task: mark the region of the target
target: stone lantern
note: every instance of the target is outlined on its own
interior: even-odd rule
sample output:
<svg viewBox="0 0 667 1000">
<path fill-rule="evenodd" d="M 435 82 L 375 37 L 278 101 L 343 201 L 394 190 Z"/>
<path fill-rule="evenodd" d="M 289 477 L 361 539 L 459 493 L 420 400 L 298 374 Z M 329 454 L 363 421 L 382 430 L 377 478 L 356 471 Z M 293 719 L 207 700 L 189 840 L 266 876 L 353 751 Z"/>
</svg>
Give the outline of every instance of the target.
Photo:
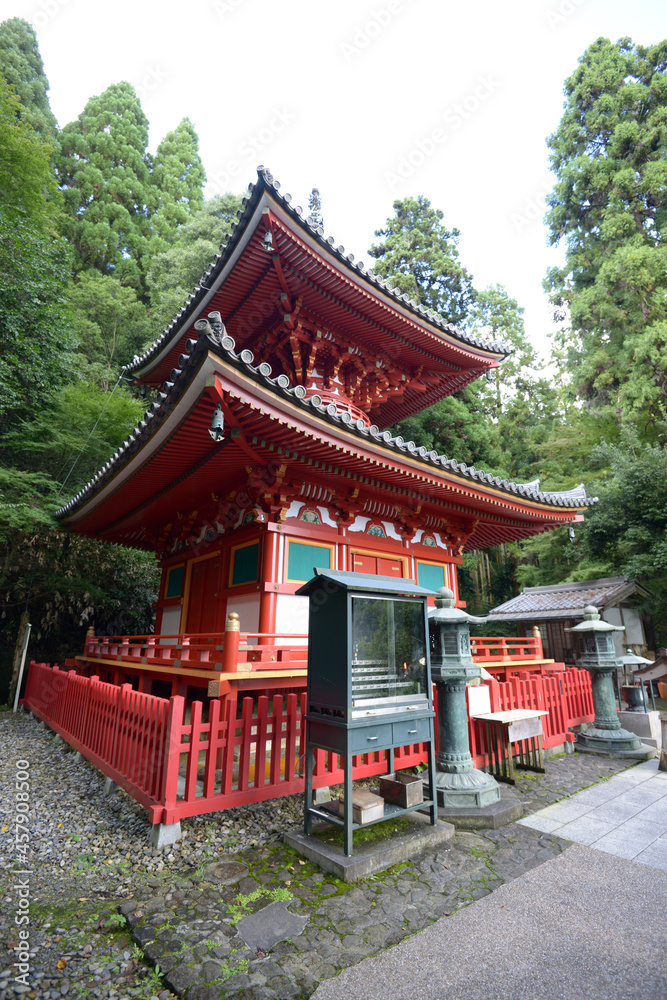
<svg viewBox="0 0 667 1000">
<path fill-rule="evenodd" d="M 644 757 L 650 748 L 644 746 L 638 736 L 622 728 L 616 710 L 616 702 L 612 679 L 612 672 L 623 665 L 616 655 L 612 632 L 625 630 L 624 626 L 616 626 L 601 619 L 596 607 L 590 605 L 584 608 L 584 620 L 573 628 L 564 630 L 579 634 L 584 642 L 584 651 L 581 658 L 581 666 L 590 672 L 595 716 L 593 727 L 584 732 L 577 733 L 576 748 L 581 751 L 610 753 L 621 756 Z"/>
<path fill-rule="evenodd" d="M 469 747 L 466 689 L 467 681 L 481 678 L 481 668 L 473 662 L 470 643 L 469 624 L 483 624 L 487 619 L 474 617 L 455 607 L 454 593 L 448 588 L 442 586 L 437 592 L 435 607 L 429 610 L 429 626 L 432 678 L 436 686 L 438 713 L 438 752 L 436 758 L 435 784 L 440 802 L 444 808 L 457 808 L 484 807 L 500 801 L 500 787 L 492 776 L 474 767 Z"/>
</svg>

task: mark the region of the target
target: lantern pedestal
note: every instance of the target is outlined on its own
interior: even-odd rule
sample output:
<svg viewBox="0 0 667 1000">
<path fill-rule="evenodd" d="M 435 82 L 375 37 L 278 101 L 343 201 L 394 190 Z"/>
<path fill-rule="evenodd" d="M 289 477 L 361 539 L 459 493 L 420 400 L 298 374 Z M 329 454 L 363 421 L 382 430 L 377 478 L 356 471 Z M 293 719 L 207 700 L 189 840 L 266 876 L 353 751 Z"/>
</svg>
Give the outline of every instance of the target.
<svg viewBox="0 0 667 1000">
<path fill-rule="evenodd" d="M 616 656 L 611 632 L 624 630 L 624 626 L 615 626 L 602 620 L 596 608 L 591 605 L 584 608 L 584 621 L 571 629 L 565 629 L 581 636 L 586 650 L 582 655 L 581 666 L 590 672 L 592 684 L 592 692 L 595 716 L 593 726 L 576 734 L 575 749 L 580 752 L 601 753 L 636 759 L 648 759 L 654 755 L 654 749 L 643 744 L 638 736 L 622 728 L 618 716 L 612 678 L 614 671 L 623 664 Z"/>
<path fill-rule="evenodd" d="M 480 676 L 480 667 L 462 665 L 459 669 L 452 667 L 433 668 L 433 677 L 436 687 L 438 706 L 438 732 L 440 749 L 436 757 L 435 783 L 439 804 L 446 808 L 482 808 L 500 802 L 500 787 L 492 775 L 475 768 L 469 751 L 467 706 L 465 693 L 467 681 Z"/>
<path fill-rule="evenodd" d="M 433 680 L 436 686 L 438 706 L 438 753 L 436 758 L 435 785 L 438 802 L 449 819 L 456 824 L 452 811 L 459 810 L 483 810 L 499 803 L 501 796 L 500 787 L 493 776 L 475 768 L 469 746 L 466 683 L 481 676 L 481 669 L 472 659 L 468 623 L 483 624 L 487 619 L 473 617 L 455 606 L 454 594 L 448 587 L 438 589 L 434 608 L 429 611 L 429 629 Z"/>
</svg>

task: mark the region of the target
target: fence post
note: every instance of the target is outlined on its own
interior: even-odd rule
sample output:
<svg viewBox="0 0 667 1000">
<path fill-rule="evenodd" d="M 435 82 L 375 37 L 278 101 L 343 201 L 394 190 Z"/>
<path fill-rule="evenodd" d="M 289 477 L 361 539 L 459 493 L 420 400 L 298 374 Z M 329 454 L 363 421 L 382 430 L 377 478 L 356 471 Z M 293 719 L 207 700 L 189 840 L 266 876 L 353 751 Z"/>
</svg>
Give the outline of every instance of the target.
<svg viewBox="0 0 667 1000">
<path fill-rule="evenodd" d="M 544 659 L 541 633 L 538 625 L 534 625 L 532 629 L 532 635 L 535 642 L 535 649 L 536 659 Z"/>
<path fill-rule="evenodd" d="M 169 702 L 164 749 L 163 788 L 161 798 L 165 814 L 168 809 L 175 809 L 177 801 L 180 753 L 185 702 L 183 696 L 172 696 Z M 171 822 L 163 816 L 162 822 Z"/>
<path fill-rule="evenodd" d="M 226 622 L 224 645 L 222 660 L 222 668 L 223 672 L 237 672 L 239 643 L 240 643 L 240 625 L 238 613 L 231 612 Z"/>
</svg>

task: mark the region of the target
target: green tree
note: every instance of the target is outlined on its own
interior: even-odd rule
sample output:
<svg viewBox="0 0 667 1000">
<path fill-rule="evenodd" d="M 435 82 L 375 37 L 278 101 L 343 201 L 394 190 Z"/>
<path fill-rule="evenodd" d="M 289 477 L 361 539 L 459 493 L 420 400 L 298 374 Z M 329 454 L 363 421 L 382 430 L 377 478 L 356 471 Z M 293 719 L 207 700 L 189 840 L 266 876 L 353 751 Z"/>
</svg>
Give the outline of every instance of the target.
<svg viewBox="0 0 667 1000">
<path fill-rule="evenodd" d="M 48 96 L 49 85 L 44 69 L 34 29 L 28 22 L 19 18 L 12 18 L 0 24 L 0 72 L 6 81 L 13 88 L 21 103 L 20 117 L 36 134 L 38 138 L 55 146 L 57 139 L 57 124 L 50 107 Z"/>
<path fill-rule="evenodd" d="M 85 484 L 125 439 L 138 422 L 146 405 L 134 397 L 122 383 L 111 394 L 99 386 L 95 377 L 87 379 L 78 378 L 60 391 L 47 407 L 41 408 L 34 418 L 26 421 L 3 437 L 0 458 L 7 466 L 20 467 L 26 474 L 50 477 L 62 494 L 59 506 Z M 45 496 L 50 492 L 43 483 Z"/>
<path fill-rule="evenodd" d="M 145 306 L 138 300 L 134 289 L 120 284 L 115 278 L 90 270 L 80 274 L 77 281 L 70 286 L 69 298 L 72 314 L 72 331 L 78 342 L 78 349 L 88 362 L 100 365 L 100 376 L 104 389 L 108 389 L 109 383 L 115 380 L 115 374 L 122 365 L 131 361 L 146 339 L 147 318 Z"/>
<path fill-rule="evenodd" d="M 237 213 L 241 207 L 242 197 L 229 193 L 211 198 L 181 227 L 176 243 L 165 251 L 156 255 L 151 263 L 147 280 L 150 293 L 151 308 L 151 331 L 156 334 L 163 330 L 177 313 L 219 251 L 220 244 L 237 220 Z"/>
<path fill-rule="evenodd" d="M 150 159 L 147 152 L 148 123 L 133 87 L 127 81 L 111 86 L 99 96 L 92 97 L 77 120 L 65 126 L 62 133 L 61 152 L 55 160 L 68 214 L 64 231 L 76 250 L 78 270 L 96 269 L 133 287 L 140 296 L 144 294 L 144 268 L 150 233 L 150 217 L 156 206 Z"/>
<path fill-rule="evenodd" d="M 152 176 L 156 190 L 157 208 L 152 218 L 152 225 L 155 236 L 151 244 L 151 255 L 165 250 L 175 241 L 179 230 L 191 216 L 203 207 L 203 185 L 206 178 L 204 169 L 198 150 L 198 136 L 190 120 L 185 117 L 176 129 L 166 135 L 158 147 L 154 159 Z"/>
<path fill-rule="evenodd" d="M 20 101 L 0 76 L 0 423 L 4 429 L 32 414 L 69 378 L 67 351 L 70 343 L 65 291 L 71 265 L 71 255 L 66 242 L 52 233 L 54 205 L 49 199 L 55 190 L 49 164 L 50 147 L 37 139 L 34 130 L 22 116 Z"/>
<path fill-rule="evenodd" d="M 520 376 L 525 381 L 527 376 L 526 368 L 536 366 L 537 356 L 525 333 L 523 316 L 524 311 L 502 285 L 495 285 L 478 292 L 465 321 L 465 328 L 478 336 L 502 341 L 511 347 L 513 353 L 503 361 L 499 367 L 492 372 L 495 395 L 495 414 L 498 419 L 503 411 L 503 401 L 507 402 L 517 387 L 517 380 Z"/>
<path fill-rule="evenodd" d="M 566 265 L 551 270 L 545 283 L 558 310 L 571 324 L 562 341 L 576 390 L 591 406 L 616 408 L 622 417 L 638 423 L 644 439 L 656 440 L 662 436 L 661 423 L 667 414 L 667 246 L 667 40 L 652 47 L 635 46 L 627 37 L 615 43 L 600 37 L 580 58 L 578 67 L 565 84 L 565 110 L 558 129 L 548 140 L 557 181 L 549 200 L 548 220 L 552 243 L 566 242 Z"/>
<path fill-rule="evenodd" d="M 457 229 L 449 230 L 443 222 L 444 212 L 433 208 L 427 198 L 419 196 L 395 201 L 393 205 L 395 216 L 387 221 L 384 227 L 375 231 L 375 235 L 382 238 L 382 242 L 371 246 L 368 253 L 376 260 L 375 273 L 391 280 L 400 291 L 438 314 L 447 322 L 458 324 L 466 318 L 476 297 L 471 277 L 458 260 L 458 242 L 460 234 Z"/>
</svg>

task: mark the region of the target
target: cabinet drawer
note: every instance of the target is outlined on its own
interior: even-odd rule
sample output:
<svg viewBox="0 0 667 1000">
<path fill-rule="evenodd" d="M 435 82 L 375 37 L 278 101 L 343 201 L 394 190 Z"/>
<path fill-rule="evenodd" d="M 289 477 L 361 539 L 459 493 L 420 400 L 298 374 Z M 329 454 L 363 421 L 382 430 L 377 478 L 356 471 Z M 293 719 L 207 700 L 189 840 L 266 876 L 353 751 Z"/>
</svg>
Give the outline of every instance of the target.
<svg viewBox="0 0 667 1000">
<path fill-rule="evenodd" d="M 420 719 L 409 719 L 404 721 L 392 723 L 392 743 L 396 746 L 404 746 L 413 744 L 428 740 L 431 733 L 431 720 L 422 718 Z"/>
<path fill-rule="evenodd" d="M 388 723 L 387 724 L 365 727 L 359 730 L 353 730 L 350 734 L 350 742 L 351 752 L 354 754 L 369 752 L 390 746 L 392 742 L 392 725 Z"/>
</svg>

